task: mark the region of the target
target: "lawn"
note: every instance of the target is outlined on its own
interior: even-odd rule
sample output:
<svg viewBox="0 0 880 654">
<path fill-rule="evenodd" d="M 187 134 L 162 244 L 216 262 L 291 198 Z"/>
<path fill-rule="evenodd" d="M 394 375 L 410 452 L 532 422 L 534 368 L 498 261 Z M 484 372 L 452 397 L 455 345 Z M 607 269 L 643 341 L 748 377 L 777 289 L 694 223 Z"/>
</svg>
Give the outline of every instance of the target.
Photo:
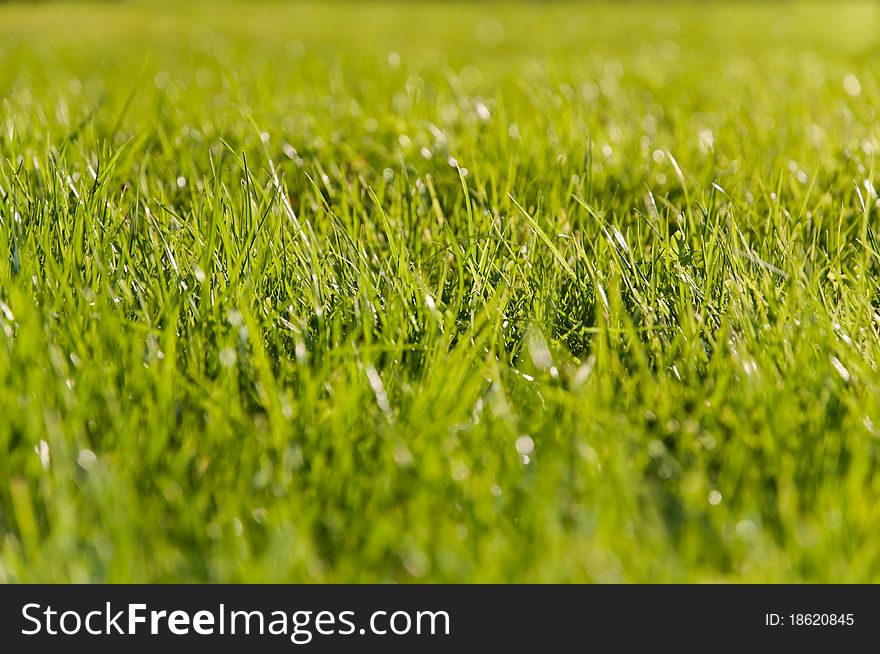
<svg viewBox="0 0 880 654">
<path fill-rule="evenodd" d="M 308 582 L 879 582 L 880 572 L 880 205 L 876 191 L 880 150 L 880 5 L 868 2 L 717 3 L 225 2 L 70 2 L 0 5 L 0 582 Z"/>
</svg>

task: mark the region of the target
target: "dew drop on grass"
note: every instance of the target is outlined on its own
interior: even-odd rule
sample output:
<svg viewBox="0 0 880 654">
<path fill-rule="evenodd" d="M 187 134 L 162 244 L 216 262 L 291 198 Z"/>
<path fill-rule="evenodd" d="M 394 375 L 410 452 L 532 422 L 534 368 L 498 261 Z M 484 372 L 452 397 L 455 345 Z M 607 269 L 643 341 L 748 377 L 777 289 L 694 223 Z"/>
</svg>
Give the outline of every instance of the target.
<svg viewBox="0 0 880 654">
<path fill-rule="evenodd" d="M 529 354 L 533 364 L 538 370 L 548 370 L 554 365 L 553 358 L 546 341 L 538 330 L 532 330 L 529 335 L 528 342 Z"/>
<path fill-rule="evenodd" d="M 710 505 L 714 506 L 718 506 L 722 502 L 723 498 L 721 493 L 716 490 L 712 490 L 708 495 L 708 501 Z"/>
<path fill-rule="evenodd" d="M 613 232 L 615 239 L 620 246 L 624 252 L 629 252 L 629 248 L 623 235 L 616 227 L 612 227 Z"/>
<path fill-rule="evenodd" d="M 470 474 L 470 470 L 464 462 L 460 461 L 456 461 L 452 466 L 451 475 L 452 479 L 459 482 L 463 481 L 468 478 Z"/>
<path fill-rule="evenodd" d="M 856 97 L 861 94 L 861 85 L 859 80 L 854 74 L 849 74 L 844 77 L 843 83 L 844 89 L 849 96 Z"/>
<path fill-rule="evenodd" d="M 43 470 L 47 470 L 50 464 L 51 459 L 50 456 L 50 449 L 48 443 L 44 440 L 40 440 L 38 444 L 34 449 L 40 460 L 41 466 Z"/>
<path fill-rule="evenodd" d="M 414 577 L 421 577 L 428 571 L 430 563 L 426 555 L 420 550 L 414 549 L 403 556 L 403 564 L 408 573 Z"/>
<path fill-rule="evenodd" d="M 515 445 L 517 452 L 523 455 L 527 455 L 533 452 L 535 445 L 534 440 L 527 434 L 519 437 L 516 441 Z"/>
<path fill-rule="evenodd" d="M 597 100 L 600 94 L 600 90 L 597 84 L 589 80 L 582 85 L 581 90 L 582 97 L 589 102 L 593 102 Z"/>
<path fill-rule="evenodd" d="M 220 350 L 219 355 L 220 363 L 226 368 L 230 368 L 235 365 L 237 358 L 235 350 L 229 347 Z"/>
<path fill-rule="evenodd" d="M 703 154 L 708 154 L 714 150 L 715 142 L 715 137 L 712 131 L 708 129 L 701 129 L 698 135 L 698 142 L 699 148 Z"/>
<path fill-rule="evenodd" d="M 400 467 L 409 467 L 413 462 L 413 456 L 410 450 L 405 445 L 400 445 L 394 450 L 393 457 L 396 464 Z"/>
<path fill-rule="evenodd" d="M 91 470 L 97 462 L 97 457 L 95 453 L 88 449 L 84 449 L 79 452 L 77 460 L 78 465 L 85 470 Z"/>
<path fill-rule="evenodd" d="M 836 357 L 832 357 L 831 360 L 832 365 L 835 369 L 844 382 L 849 382 L 851 378 L 850 373 L 840 360 Z"/>
<path fill-rule="evenodd" d="M 386 414 L 390 413 L 391 409 L 383 382 L 378 372 L 372 365 L 366 367 L 366 374 L 370 385 L 376 398 L 377 404 L 382 412 Z"/>
<path fill-rule="evenodd" d="M 741 540 L 750 541 L 757 537 L 758 529 L 754 522 L 750 520 L 743 520 L 738 522 L 735 529 L 737 535 Z"/>
<path fill-rule="evenodd" d="M 703 447 L 708 450 L 714 450 L 717 444 L 716 440 L 712 435 L 708 433 L 704 433 L 697 439 Z"/>
</svg>

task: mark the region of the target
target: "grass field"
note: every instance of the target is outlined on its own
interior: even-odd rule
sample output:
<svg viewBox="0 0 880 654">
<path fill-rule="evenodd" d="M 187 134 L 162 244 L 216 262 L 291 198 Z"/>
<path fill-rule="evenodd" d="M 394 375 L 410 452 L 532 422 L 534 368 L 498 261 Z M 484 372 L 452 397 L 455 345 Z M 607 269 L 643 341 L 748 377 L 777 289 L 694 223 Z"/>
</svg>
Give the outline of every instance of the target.
<svg viewBox="0 0 880 654">
<path fill-rule="evenodd" d="M 0 581 L 468 581 L 880 581 L 880 250 L 877 160 L 880 152 L 880 5 L 868 2 L 663 4 L 69 2 L 0 6 Z"/>
</svg>

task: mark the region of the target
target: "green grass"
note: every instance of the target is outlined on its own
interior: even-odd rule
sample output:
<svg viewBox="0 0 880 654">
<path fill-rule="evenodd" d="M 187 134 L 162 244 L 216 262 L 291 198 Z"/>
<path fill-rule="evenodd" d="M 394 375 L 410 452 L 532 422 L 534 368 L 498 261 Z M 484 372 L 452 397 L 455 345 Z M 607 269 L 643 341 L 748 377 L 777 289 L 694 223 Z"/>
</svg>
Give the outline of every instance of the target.
<svg viewBox="0 0 880 654">
<path fill-rule="evenodd" d="M 880 151 L 877 4 L 861 2 L 753 4 L 171 3 L 0 4 L 0 581 L 497 581 L 880 581 L 880 251 L 877 158 Z"/>
</svg>

